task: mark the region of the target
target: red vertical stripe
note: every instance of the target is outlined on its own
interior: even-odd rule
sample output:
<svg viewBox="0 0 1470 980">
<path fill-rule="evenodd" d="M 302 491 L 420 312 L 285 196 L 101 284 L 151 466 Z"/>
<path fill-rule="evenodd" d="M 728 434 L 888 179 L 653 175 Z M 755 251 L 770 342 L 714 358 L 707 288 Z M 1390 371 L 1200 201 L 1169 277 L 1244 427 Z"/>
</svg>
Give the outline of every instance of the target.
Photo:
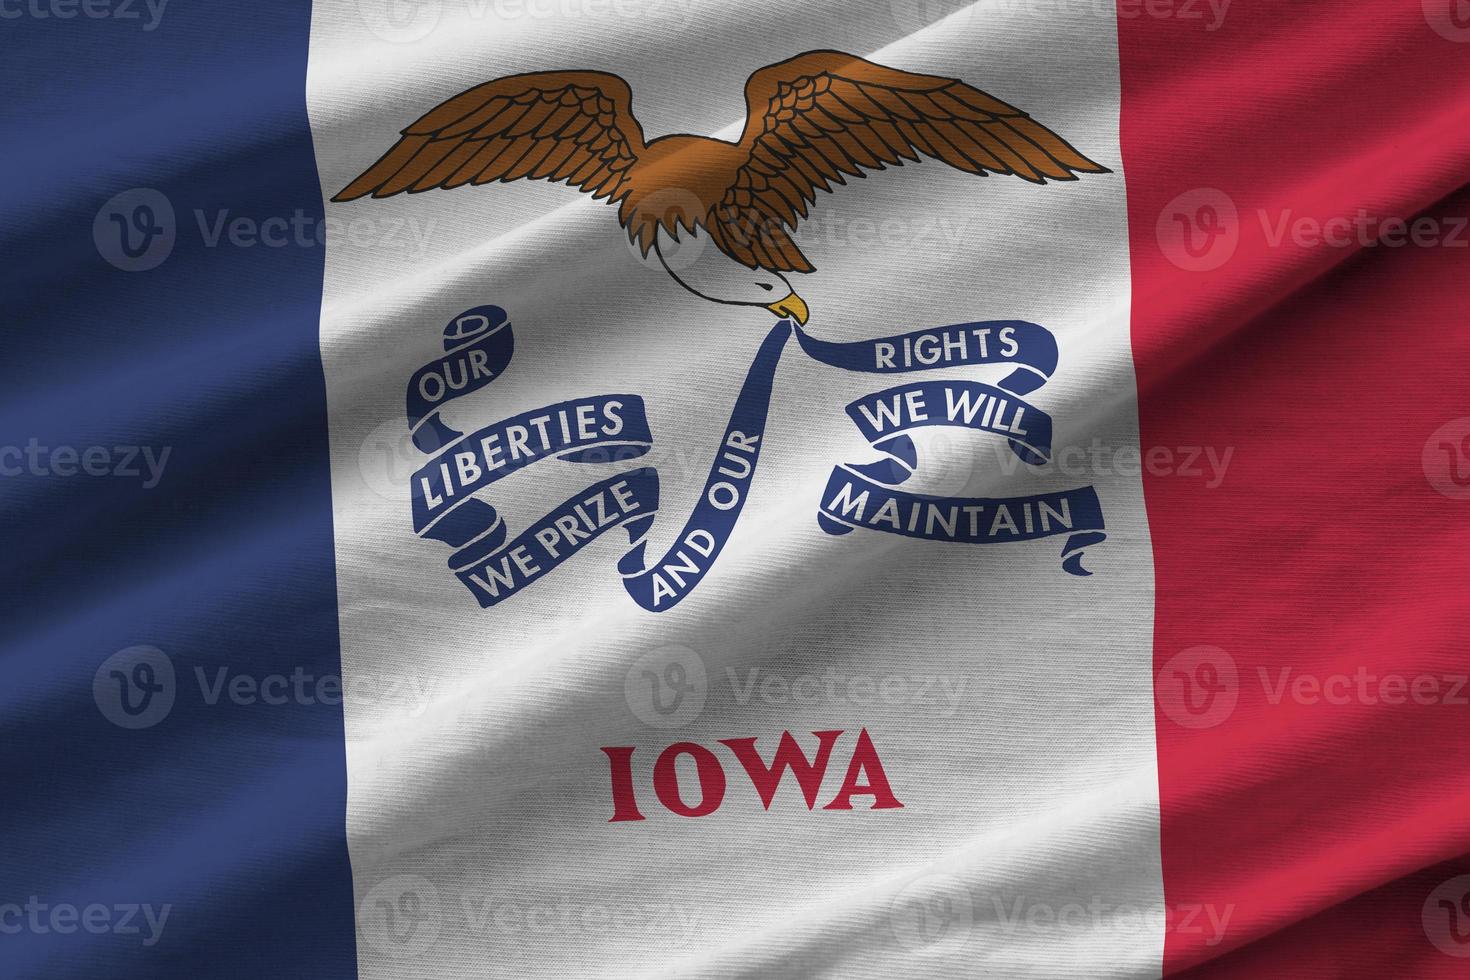
<svg viewBox="0 0 1470 980">
<path fill-rule="evenodd" d="M 1119 0 L 1124 145 L 1134 282 L 1133 328 L 1143 445 L 1175 451 L 1144 477 L 1158 576 L 1155 654 L 1164 890 L 1174 916 L 1166 942 L 1166 974 L 1236 977 L 1462 977 L 1470 974 L 1470 902 L 1470 813 L 1470 635 L 1470 488 L 1457 484 L 1470 476 L 1470 174 L 1470 4 L 1459 0 L 1234 0 L 1220 24 L 1207 1 Z M 1221 486 L 1176 470 L 1185 446 L 1233 452 Z M 1219 942 L 1209 916 L 1230 918 Z"/>
</svg>

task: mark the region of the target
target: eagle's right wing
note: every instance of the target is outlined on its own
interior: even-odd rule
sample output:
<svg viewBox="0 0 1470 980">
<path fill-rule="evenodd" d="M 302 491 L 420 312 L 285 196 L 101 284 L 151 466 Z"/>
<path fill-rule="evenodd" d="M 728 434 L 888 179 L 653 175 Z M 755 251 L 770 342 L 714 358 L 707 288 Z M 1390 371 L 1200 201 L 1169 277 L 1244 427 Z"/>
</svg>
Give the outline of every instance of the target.
<svg viewBox="0 0 1470 980">
<path fill-rule="evenodd" d="M 630 87 L 618 76 L 600 71 L 534 72 L 504 77 L 475 87 L 450 98 L 404 129 L 396 145 L 331 200 L 347 201 L 370 194 L 375 197 L 522 178 L 563 180 L 598 197 L 618 198 L 627 173 L 645 146 L 642 128 L 632 113 Z"/>
<path fill-rule="evenodd" d="M 1081 154 L 1061 137 L 1016 108 L 957 79 L 896 70 L 838 51 L 812 51 L 756 71 L 746 84 L 747 120 L 740 144 L 748 158 L 712 216 L 710 232 L 720 248 L 749 266 L 781 271 L 810 272 L 811 267 L 787 233 L 806 215 L 817 191 L 876 170 L 931 156 L 968 173 L 1014 175 L 1035 183 L 1076 179 L 1075 172 L 1104 173 L 1108 170 Z"/>
</svg>

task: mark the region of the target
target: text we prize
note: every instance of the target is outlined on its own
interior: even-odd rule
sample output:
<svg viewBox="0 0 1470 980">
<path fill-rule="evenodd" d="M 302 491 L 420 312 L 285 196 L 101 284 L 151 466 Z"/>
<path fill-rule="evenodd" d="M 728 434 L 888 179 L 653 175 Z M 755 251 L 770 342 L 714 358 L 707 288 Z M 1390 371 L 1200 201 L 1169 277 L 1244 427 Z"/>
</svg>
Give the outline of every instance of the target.
<svg viewBox="0 0 1470 980">
<path fill-rule="evenodd" d="M 712 749 L 694 742 L 680 742 L 667 746 L 657 757 L 651 772 L 652 794 L 667 811 L 685 817 L 705 817 L 720 809 L 726 797 L 727 775 L 724 762 Z M 767 763 L 756 747 L 756 737 L 723 739 L 719 740 L 745 772 L 766 810 L 770 809 L 784 774 L 790 770 L 810 811 L 815 809 L 835 746 L 845 732 L 832 730 L 811 733 L 818 741 L 815 758 L 809 759 L 790 731 L 783 731 L 771 762 Z M 904 808 L 893 792 L 880 757 L 867 730 L 861 729 L 850 752 L 844 776 L 834 796 L 821 809 L 828 811 L 853 810 L 855 797 L 871 797 L 872 805 L 858 808 L 874 810 Z M 602 747 L 610 762 L 610 783 L 613 814 L 609 822 L 641 821 L 646 819 L 640 808 L 633 762 L 636 747 Z M 694 763 L 694 779 L 681 777 L 678 762 L 686 756 Z"/>
</svg>

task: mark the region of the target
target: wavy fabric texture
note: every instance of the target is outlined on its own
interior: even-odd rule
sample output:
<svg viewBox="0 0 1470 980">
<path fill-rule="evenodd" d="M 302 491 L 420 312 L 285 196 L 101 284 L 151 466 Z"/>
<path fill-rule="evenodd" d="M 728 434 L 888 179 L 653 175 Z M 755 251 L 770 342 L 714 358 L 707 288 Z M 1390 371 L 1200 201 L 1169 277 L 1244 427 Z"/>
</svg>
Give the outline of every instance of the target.
<svg viewBox="0 0 1470 980">
<path fill-rule="evenodd" d="M 0 805 L 0 976 L 13 977 L 354 976 L 356 967 L 354 912 L 345 830 L 346 773 L 340 700 L 276 699 L 272 681 L 340 676 L 325 394 L 317 344 L 323 260 L 321 246 L 241 247 L 206 234 L 219 220 L 295 218 L 312 230 L 323 214 L 303 91 L 310 17 L 299 3 L 104 8 L 105 18 L 44 6 L 6 8 L 0 21 L 4 229 L 0 233 L 0 290 L 7 310 L 0 336 L 3 548 L 5 633 L 0 661 L 0 729 L 5 733 Z M 238 676 L 254 687 L 249 698 L 226 694 Z"/>
<path fill-rule="evenodd" d="M 1466 665 L 1457 627 L 1466 608 L 1458 573 L 1470 531 L 1437 432 L 1470 414 L 1459 372 L 1470 348 L 1462 301 L 1469 237 L 1462 235 L 1470 144 L 1470 32 L 1455 4 L 1407 3 L 1292 5 L 1236 3 L 1230 28 L 1211 38 L 1180 23 L 1121 22 L 1124 157 L 1128 164 L 1134 282 L 1133 335 L 1144 443 L 1168 444 L 1187 433 L 1198 444 L 1236 447 L 1231 477 L 1217 492 L 1202 496 L 1164 478 L 1144 482 L 1155 546 L 1162 849 L 1165 890 L 1172 902 L 1209 901 L 1236 907 L 1236 927 L 1226 943 L 1207 949 L 1196 936 L 1170 933 L 1165 962 L 1170 974 L 1209 977 L 1461 976 L 1459 886 L 1434 894 L 1466 873 L 1465 778 L 1446 752 L 1463 729 L 1466 707 L 1453 690 Z M 1226 202 L 1238 212 L 1230 258 L 1209 270 L 1181 269 L 1179 226 L 1157 226 Z M 1204 646 L 1232 689 L 1206 727 L 1180 725 L 1177 656 Z M 1255 79 L 1243 100 L 1222 84 L 1248 62 Z M 1338 246 L 1297 230 L 1302 220 L 1339 228 Z M 1438 232 L 1400 240 L 1389 221 Z"/>
<path fill-rule="evenodd" d="M 1470 789 L 1454 760 L 1470 707 L 1463 566 L 1470 539 L 1470 332 L 1463 309 L 1470 240 L 1470 4 L 1463 0 L 941 0 L 327 0 L 188 5 L 182 0 L 0 3 L 0 293 L 8 302 L 0 342 L 0 610 L 0 977 L 623 978 L 1458 978 L 1470 960 Z"/>
</svg>

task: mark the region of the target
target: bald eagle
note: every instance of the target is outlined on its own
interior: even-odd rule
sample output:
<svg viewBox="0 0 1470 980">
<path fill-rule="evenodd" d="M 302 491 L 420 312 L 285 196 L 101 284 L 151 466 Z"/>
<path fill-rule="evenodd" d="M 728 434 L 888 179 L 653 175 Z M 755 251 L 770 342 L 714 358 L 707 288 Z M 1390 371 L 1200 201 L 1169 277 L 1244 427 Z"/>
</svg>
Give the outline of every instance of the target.
<svg viewBox="0 0 1470 980">
<path fill-rule="evenodd" d="M 672 278 L 710 301 L 756 306 L 806 324 L 810 311 L 785 274 L 815 271 L 790 235 L 821 192 L 871 171 L 932 157 L 968 173 L 1014 175 L 1034 183 L 1077 180 L 1076 174 L 1108 172 L 1026 113 L 957 79 L 900 71 L 837 51 L 811 51 L 753 72 L 745 87 L 747 119 L 738 143 L 684 133 L 647 140 L 631 108 L 631 88 L 620 76 L 596 71 L 548 71 L 505 76 L 449 98 L 403 130 L 397 143 L 331 200 L 343 201 L 527 178 L 564 182 L 618 206 L 618 219 L 646 260 L 652 250 Z M 680 248 L 690 242 L 714 244 L 716 250 Z"/>
</svg>

